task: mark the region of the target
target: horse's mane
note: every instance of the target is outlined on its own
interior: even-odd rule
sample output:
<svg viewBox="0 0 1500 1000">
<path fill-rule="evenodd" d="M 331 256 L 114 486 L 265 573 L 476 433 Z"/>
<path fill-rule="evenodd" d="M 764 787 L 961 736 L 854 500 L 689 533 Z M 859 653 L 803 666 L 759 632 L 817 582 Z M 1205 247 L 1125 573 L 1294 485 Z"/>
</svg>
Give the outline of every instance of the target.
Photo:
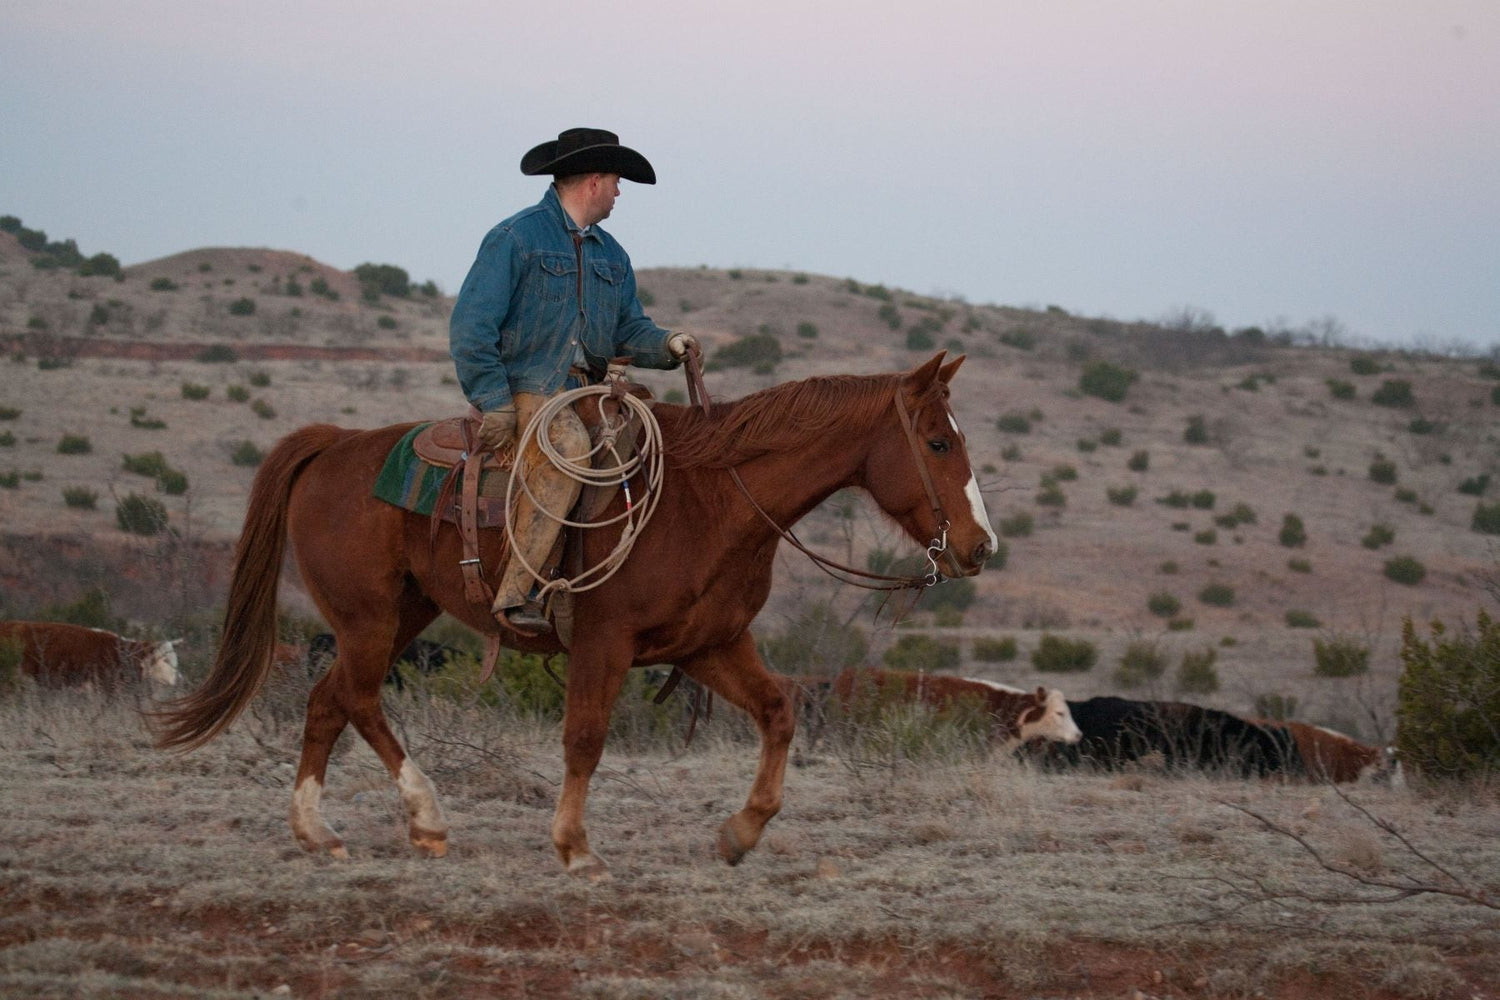
<svg viewBox="0 0 1500 1000">
<path fill-rule="evenodd" d="M 657 406 L 657 414 L 662 424 L 666 458 L 674 467 L 729 467 L 770 452 L 791 450 L 828 435 L 855 435 L 863 432 L 891 407 L 894 393 L 899 390 L 901 373 L 870 375 L 819 376 L 766 388 L 736 401 L 714 404 L 706 415 L 696 408 Z M 935 397 L 946 397 L 947 385 L 936 379 L 913 410 Z"/>
</svg>

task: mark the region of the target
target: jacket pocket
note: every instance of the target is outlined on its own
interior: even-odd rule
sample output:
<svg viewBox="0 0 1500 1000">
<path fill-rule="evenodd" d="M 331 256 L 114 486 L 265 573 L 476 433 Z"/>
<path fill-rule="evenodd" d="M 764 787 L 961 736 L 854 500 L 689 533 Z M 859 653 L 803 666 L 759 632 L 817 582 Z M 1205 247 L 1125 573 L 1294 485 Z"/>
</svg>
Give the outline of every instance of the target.
<svg viewBox="0 0 1500 1000">
<path fill-rule="evenodd" d="M 623 269 L 607 262 L 593 262 L 592 267 L 592 279 L 590 283 L 591 303 L 591 313 L 612 332 L 618 316 L 621 287 L 623 283 Z"/>
<path fill-rule="evenodd" d="M 569 254 L 555 253 L 538 253 L 536 257 L 536 265 L 531 274 L 532 290 L 537 297 L 552 302 L 564 302 L 577 296 L 578 272 L 576 258 Z"/>
</svg>

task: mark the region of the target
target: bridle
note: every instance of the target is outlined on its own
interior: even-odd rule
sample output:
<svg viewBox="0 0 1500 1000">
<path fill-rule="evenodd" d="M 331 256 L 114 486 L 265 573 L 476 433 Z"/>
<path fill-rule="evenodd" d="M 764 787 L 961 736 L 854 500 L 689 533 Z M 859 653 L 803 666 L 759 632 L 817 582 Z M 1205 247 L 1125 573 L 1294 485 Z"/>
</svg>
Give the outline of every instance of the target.
<svg viewBox="0 0 1500 1000">
<path fill-rule="evenodd" d="M 944 580 L 938 563 L 941 558 L 955 577 L 962 575 L 962 569 L 948 542 L 950 524 L 925 461 L 913 419 L 904 402 L 899 384 L 893 395 L 898 418 L 907 439 L 939 532 L 929 542 L 925 552 L 929 570 L 924 576 L 899 576 L 875 573 L 842 564 L 812 551 L 797 538 L 795 533 L 777 523 L 753 497 L 735 468 L 728 468 L 730 477 L 752 508 L 780 537 L 806 556 L 821 570 L 842 582 L 867 589 L 881 591 L 914 590 L 933 586 Z M 709 413 L 710 405 L 701 370 L 701 353 L 694 344 L 689 350 L 685 363 L 690 403 L 700 407 L 705 414 Z"/>
</svg>

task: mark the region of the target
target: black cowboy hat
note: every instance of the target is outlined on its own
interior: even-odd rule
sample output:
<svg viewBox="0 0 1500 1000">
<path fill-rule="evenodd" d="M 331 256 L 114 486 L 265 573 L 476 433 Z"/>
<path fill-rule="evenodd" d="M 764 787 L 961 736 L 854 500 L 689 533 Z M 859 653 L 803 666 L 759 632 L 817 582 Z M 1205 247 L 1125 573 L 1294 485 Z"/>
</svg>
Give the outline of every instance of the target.
<svg viewBox="0 0 1500 1000">
<path fill-rule="evenodd" d="M 557 140 L 545 142 L 528 151 L 521 160 L 521 173 L 528 175 L 548 174 L 556 176 L 584 173 L 615 173 L 628 180 L 644 184 L 655 184 L 655 172 L 643 155 L 620 144 L 617 134 L 602 129 L 574 128 L 560 133 Z"/>
</svg>

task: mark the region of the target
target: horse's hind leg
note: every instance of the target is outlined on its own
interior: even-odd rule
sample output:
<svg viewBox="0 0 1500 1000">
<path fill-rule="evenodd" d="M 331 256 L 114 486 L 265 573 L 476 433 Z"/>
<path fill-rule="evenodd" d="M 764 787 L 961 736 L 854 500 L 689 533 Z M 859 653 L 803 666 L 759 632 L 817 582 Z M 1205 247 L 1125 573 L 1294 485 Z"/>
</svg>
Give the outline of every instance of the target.
<svg viewBox="0 0 1500 1000">
<path fill-rule="evenodd" d="M 321 798 L 328 761 L 334 744 L 350 719 L 333 692 L 335 671 L 331 669 L 314 686 L 309 696 L 302 748 L 289 815 L 289 823 L 299 844 L 309 852 L 326 851 L 337 858 L 349 857 L 342 841 L 323 819 L 321 813 Z"/>
<path fill-rule="evenodd" d="M 338 858 L 348 856 L 338 836 L 324 823 L 318 808 L 324 774 L 333 743 L 349 721 L 384 763 L 400 791 L 409 819 L 409 838 L 419 852 L 441 858 L 447 851 L 447 825 L 430 779 L 409 758 L 390 728 L 380 706 L 382 680 L 395 656 L 432 617 L 430 612 L 418 622 L 405 617 L 392 643 L 372 639 L 370 631 L 343 630 L 339 637 L 338 658 L 310 695 L 303 751 L 291 813 L 291 823 L 298 840 L 307 850 L 325 849 Z"/>
<path fill-rule="evenodd" d="M 718 840 L 718 852 L 730 865 L 736 864 L 757 844 L 767 823 L 780 811 L 788 750 L 795 731 L 795 714 L 792 703 L 781 683 L 765 669 L 749 633 L 744 631 L 737 640 L 678 664 L 685 672 L 746 712 L 760 729 L 762 746 L 759 764 L 745 806 L 722 824 Z"/>
</svg>

